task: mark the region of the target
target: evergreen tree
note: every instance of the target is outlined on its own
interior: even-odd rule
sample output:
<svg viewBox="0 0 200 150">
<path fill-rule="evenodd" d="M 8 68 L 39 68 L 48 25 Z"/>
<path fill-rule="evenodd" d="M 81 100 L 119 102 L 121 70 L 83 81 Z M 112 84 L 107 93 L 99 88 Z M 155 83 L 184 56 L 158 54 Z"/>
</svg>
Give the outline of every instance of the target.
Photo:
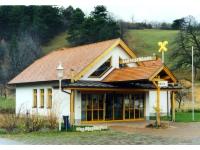
<svg viewBox="0 0 200 150">
<path fill-rule="evenodd" d="M 78 45 L 92 43 L 110 39 L 116 38 L 120 36 L 119 27 L 118 23 L 110 16 L 108 12 L 104 6 L 97 6 L 91 13 L 89 16 L 84 18 L 84 16 L 81 12 L 82 15 L 78 12 L 73 13 L 72 21 L 71 26 L 68 31 L 69 35 L 70 35 L 68 38 L 69 42 L 74 46 L 74 45 Z"/>
</svg>

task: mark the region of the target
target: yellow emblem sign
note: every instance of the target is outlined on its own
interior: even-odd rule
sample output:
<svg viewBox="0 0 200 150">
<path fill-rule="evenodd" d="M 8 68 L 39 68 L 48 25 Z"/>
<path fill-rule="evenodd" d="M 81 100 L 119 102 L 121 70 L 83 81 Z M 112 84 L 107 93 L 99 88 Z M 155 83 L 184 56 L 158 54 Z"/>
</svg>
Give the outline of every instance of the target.
<svg viewBox="0 0 200 150">
<path fill-rule="evenodd" d="M 168 43 L 168 41 L 163 41 L 165 42 L 158 42 L 158 46 L 160 46 L 159 50 L 157 51 L 162 52 L 166 52 L 168 50 L 166 46 Z"/>
</svg>

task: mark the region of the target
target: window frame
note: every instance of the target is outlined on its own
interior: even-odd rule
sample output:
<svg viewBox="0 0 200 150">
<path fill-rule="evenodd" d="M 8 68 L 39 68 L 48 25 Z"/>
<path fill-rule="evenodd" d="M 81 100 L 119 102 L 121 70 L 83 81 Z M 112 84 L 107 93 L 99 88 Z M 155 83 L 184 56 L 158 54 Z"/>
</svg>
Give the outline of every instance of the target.
<svg viewBox="0 0 200 150">
<path fill-rule="evenodd" d="M 52 88 L 48 88 L 47 91 L 47 108 L 50 109 L 52 108 Z M 51 91 L 51 92 L 50 93 L 50 91 Z"/>
<path fill-rule="evenodd" d="M 104 105 L 105 101 L 104 99 L 104 95 L 102 94 L 94 94 L 86 93 L 82 93 L 81 96 L 81 101 L 84 99 L 82 99 L 84 96 L 85 105 L 84 109 L 81 105 L 81 115 L 83 115 L 83 112 L 85 117 L 84 120 L 81 116 L 81 121 L 103 121 L 104 119 L 104 112 L 105 114 L 104 109 L 105 111 Z M 94 105 L 95 97 L 98 104 L 98 107 L 96 108 L 94 108 Z M 88 120 L 88 113 L 91 112 L 91 120 Z M 95 120 L 94 117 L 94 112 L 97 112 L 97 117 Z M 100 101 L 102 102 L 103 106 L 103 108 L 100 108 Z M 91 104 L 89 108 L 88 109 L 89 102 L 90 100 Z M 102 111 L 102 115 L 103 115 L 101 119 L 100 114 Z"/>
<path fill-rule="evenodd" d="M 110 58 L 108 59 L 102 64 L 93 72 L 89 75 L 89 78 L 100 78 L 104 75 L 105 75 L 106 72 L 112 68 L 112 57 L 108 57 Z M 92 75 L 94 73 L 105 63 L 107 62 L 108 60 L 110 62 L 110 66 L 98 76 Z"/>
<path fill-rule="evenodd" d="M 44 89 L 40 89 L 40 108 L 44 108 Z"/>
<path fill-rule="evenodd" d="M 37 93 L 37 89 L 33 89 L 33 104 L 32 108 L 37 108 L 37 98 L 38 100 Z"/>
<path fill-rule="evenodd" d="M 128 66 L 127 64 L 122 64 L 120 63 L 123 59 L 119 56 L 119 68 L 129 67 Z"/>
</svg>

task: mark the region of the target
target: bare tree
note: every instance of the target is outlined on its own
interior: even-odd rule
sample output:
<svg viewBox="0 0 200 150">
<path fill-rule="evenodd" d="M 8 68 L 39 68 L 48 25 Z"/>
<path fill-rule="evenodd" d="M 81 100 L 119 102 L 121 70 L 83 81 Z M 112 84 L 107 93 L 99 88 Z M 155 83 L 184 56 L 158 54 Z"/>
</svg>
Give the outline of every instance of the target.
<svg viewBox="0 0 200 150">
<path fill-rule="evenodd" d="M 184 89 L 179 91 L 176 93 L 176 100 L 178 103 L 178 107 L 180 110 L 181 106 L 181 105 L 187 95 L 187 93 Z"/>
<path fill-rule="evenodd" d="M 191 48 L 193 45 L 194 49 L 194 65 L 195 77 L 197 76 L 197 72 L 200 68 L 200 28 L 200 24 L 196 21 L 194 17 L 190 16 L 183 19 L 185 20 L 179 33 L 176 39 L 176 42 L 178 46 L 175 48 L 171 55 L 172 56 L 171 58 L 176 60 L 176 62 L 174 65 L 174 69 L 181 68 L 191 68 Z"/>
</svg>

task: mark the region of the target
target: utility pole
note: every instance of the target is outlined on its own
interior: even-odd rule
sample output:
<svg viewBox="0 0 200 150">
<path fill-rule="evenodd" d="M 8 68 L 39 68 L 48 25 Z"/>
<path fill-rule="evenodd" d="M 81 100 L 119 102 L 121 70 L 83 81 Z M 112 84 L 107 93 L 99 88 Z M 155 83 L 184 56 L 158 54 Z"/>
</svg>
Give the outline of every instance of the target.
<svg viewBox="0 0 200 150">
<path fill-rule="evenodd" d="M 192 119 L 194 122 L 194 56 L 193 45 L 192 48 Z"/>
</svg>

